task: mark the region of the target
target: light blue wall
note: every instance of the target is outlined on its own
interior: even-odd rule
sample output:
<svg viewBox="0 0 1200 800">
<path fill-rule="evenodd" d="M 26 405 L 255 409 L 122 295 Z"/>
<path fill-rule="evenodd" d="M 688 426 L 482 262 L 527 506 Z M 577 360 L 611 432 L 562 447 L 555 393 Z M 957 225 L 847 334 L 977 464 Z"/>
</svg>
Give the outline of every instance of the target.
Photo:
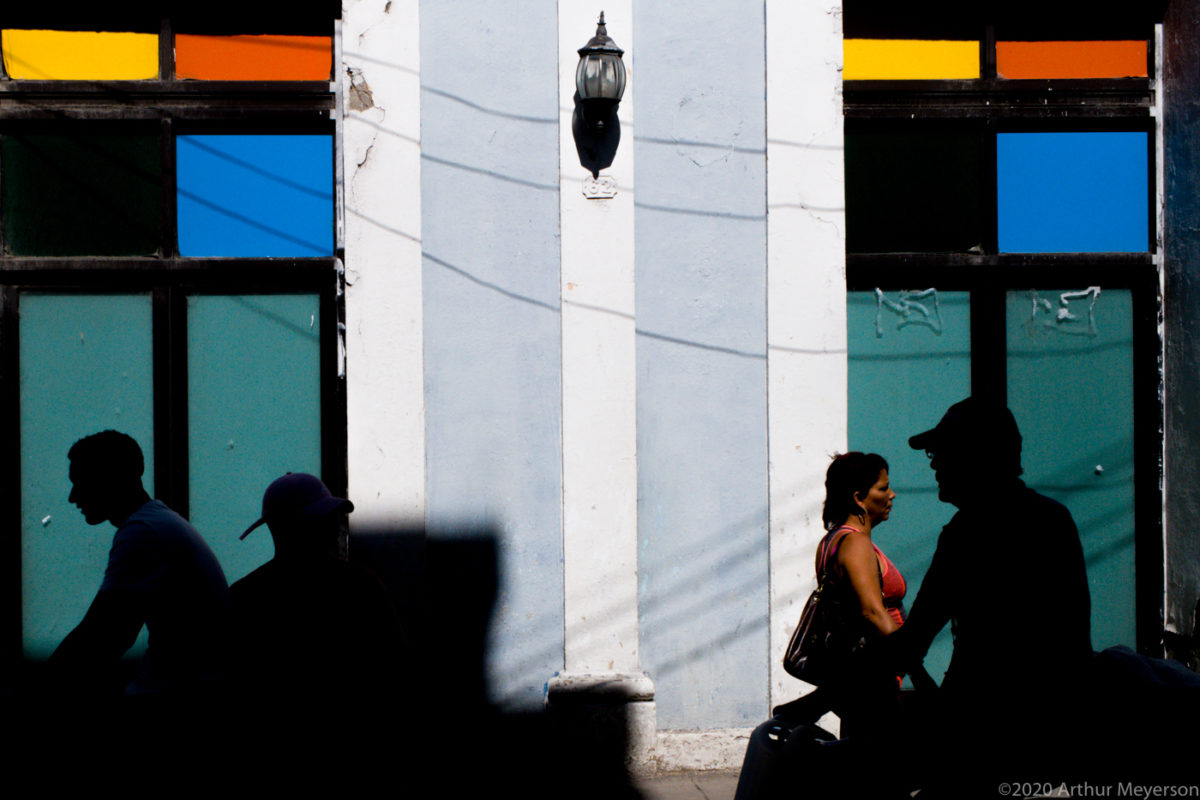
<svg viewBox="0 0 1200 800">
<path fill-rule="evenodd" d="M 708 4 L 639 4 L 635 7 L 636 235 L 639 516 L 639 592 L 641 665 L 655 682 L 659 728 L 668 729 L 757 725 L 767 714 L 768 495 L 766 405 L 766 345 L 764 29 L 762 3 L 728 1 Z"/>
<path fill-rule="evenodd" d="M 557 8 L 552 0 L 505 6 L 476 1 L 421 3 L 422 199 L 427 476 L 427 519 L 432 528 L 493 526 L 500 533 L 501 581 L 490 656 L 492 699 L 525 705 L 541 704 L 543 683 L 563 666 L 561 502 L 561 363 L 559 310 Z"/>
</svg>

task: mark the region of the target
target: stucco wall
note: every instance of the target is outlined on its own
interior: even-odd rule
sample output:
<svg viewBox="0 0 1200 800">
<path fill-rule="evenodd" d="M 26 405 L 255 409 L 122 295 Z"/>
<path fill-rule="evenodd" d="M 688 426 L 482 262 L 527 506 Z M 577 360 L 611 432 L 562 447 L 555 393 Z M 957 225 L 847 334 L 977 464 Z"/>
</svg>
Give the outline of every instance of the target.
<svg viewBox="0 0 1200 800">
<path fill-rule="evenodd" d="M 425 489 L 420 163 L 420 84 L 418 0 L 356 0 L 343 5 L 340 72 L 342 124 L 342 184 L 345 272 L 348 492 L 357 506 L 351 522 L 357 527 L 415 526 L 423 521 Z"/>
<path fill-rule="evenodd" d="M 726 2 L 696 5 L 637 4 L 633 10 L 638 48 L 635 155 L 636 201 L 637 412 L 639 483 L 639 574 L 641 665 L 655 682 L 659 729 L 730 727 L 755 724 L 767 713 L 767 559 L 766 282 L 764 40 L 763 3 Z"/>
</svg>

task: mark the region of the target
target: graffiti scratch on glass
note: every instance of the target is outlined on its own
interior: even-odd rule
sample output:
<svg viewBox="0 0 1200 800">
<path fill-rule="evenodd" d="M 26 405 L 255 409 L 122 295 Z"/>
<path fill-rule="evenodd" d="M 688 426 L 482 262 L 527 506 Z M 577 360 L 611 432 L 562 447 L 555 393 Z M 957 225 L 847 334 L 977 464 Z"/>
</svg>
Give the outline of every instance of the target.
<svg viewBox="0 0 1200 800">
<path fill-rule="evenodd" d="M 897 330 L 914 325 L 928 328 L 936 334 L 941 334 L 943 329 L 938 298 L 937 290 L 932 288 L 918 291 L 901 290 L 896 300 L 889 299 L 882 290 L 876 287 L 875 292 L 877 304 L 875 323 L 877 339 L 883 337 L 885 311 L 898 318 L 896 325 Z"/>
<path fill-rule="evenodd" d="M 1030 318 L 1028 323 L 1031 335 L 1052 331 L 1064 335 L 1094 337 L 1098 335 L 1095 310 L 1101 291 L 1099 286 L 1092 286 L 1082 290 L 1059 293 L 1057 305 L 1034 290 L 1030 290 L 1031 306 Z"/>
</svg>

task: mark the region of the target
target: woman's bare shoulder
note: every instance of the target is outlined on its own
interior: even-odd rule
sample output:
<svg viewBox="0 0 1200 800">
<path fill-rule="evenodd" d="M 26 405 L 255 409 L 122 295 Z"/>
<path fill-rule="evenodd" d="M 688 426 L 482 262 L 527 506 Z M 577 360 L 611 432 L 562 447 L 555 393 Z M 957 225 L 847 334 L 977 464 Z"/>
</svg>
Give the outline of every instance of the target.
<svg viewBox="0 0 1200 800">
<path fill-rule="evenodd" d="M 839 540 L 836 553 L 837 559 L 840 563 L 845 564 L 857 560 L 864 560 L 875 554 L 870 537 L 866 533 L 850 528 L 846 533 L 842 534 Z"/>
</svg>

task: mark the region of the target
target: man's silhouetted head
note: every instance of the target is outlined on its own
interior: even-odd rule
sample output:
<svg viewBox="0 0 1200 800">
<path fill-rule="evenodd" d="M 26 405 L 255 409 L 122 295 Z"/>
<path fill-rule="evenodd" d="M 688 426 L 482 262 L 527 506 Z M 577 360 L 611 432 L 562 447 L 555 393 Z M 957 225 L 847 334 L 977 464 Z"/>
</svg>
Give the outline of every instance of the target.
<svg viewBox="0 0 1200 800">
<path fill-rule="evenodd" d="M 960 507 L 984 501 L 997 483 L 1007 484 L 1018 478 L 1022 472 L 1021 461 L 1021 435 L 1011 412 L 1000 403 L 990 403 L 971 397 L 952 405 L 934 428 L 911 437 L 908 442 L 913 449 L 924 450 L 929 455 L 939 488 L 939 499 Z"/>
<path fill-rule="evenodd" d="M 262 517 L 242 533 L 240 538 L 244 538 L 257 527 L 265 523 L 270 531 L 275 544 L 276 556 L 318 557 L 336 554 L 341 523 L 344 515 L 353 510 L 353 504 L 348 500 L 334 496 L 319 478 L 306 473 L 288 473 L 270 484 L 263 496 Z"/>
<path fill-rule="evenodd" d="M 68 451 L 69 475 L 72 485 L 68 500 L 79 508 L 88 523 L 94 525 L 106 521 L 119 524 L 147 498 L 142 483 L 144 460 L 142 450 L 135 440 L 126 434 L 110 429 L 79 439 Z"/>
</svg>

